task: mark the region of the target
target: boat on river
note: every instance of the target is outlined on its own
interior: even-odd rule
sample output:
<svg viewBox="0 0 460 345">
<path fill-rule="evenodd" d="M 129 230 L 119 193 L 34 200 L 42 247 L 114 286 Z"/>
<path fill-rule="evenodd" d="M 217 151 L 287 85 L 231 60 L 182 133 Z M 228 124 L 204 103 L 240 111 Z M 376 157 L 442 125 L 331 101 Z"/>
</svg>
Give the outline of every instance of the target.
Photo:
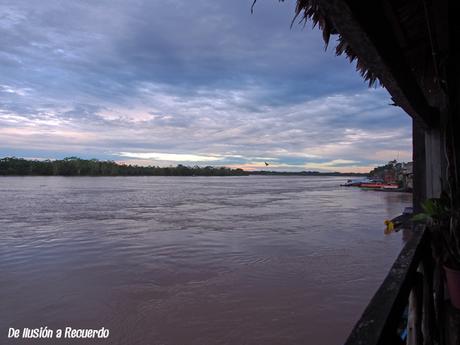
<svg viewBox="0 0 460 345">
<path fill-rule="evenodd" d="M 363 183 L 359 186 L 363 189 L 382 190 L 396 190 L 400 188 L 398 184 L 392 183 L 375 182 L 372 182 L 368 183 Z"/>
<path fill-rule="evenodd" d="M 352 180 L 352 179 L 347 180 L 347 182 L 343 184 L 341 184 L 341 186 L 352 187 L 364 187 L 368 186 L 374 188 L 381 185 L 385 185 L 383 180 L 375 179 L 363 178 L 365 179 L 356 179 Z"/>
<path fill-rule="evenodd" d="M 351 179 L 347 180 L 347 182 L 343 184 L 341 184 L 341 186 L 352 187 L 359 187 L 364 183 L 370 183 L 374 181 L 366 178 L 364 179 Z"/>
<path fill-rule="evenodd" d="M 354 180 L 348 179 L 346 183 L 339 185 L 341 186 L 350 187 L 355 186 L 359 186 L 362 182 L 362 180 Z"/>
<path fill-rule="evenodd" d="M 370 179 L 366 178 L 364 179 L 354 179 L 356 180 L 351 179 L 347 180 L 347 182 L 343 184 L 341 184 L 341 186 L 352 187 L 359 187 L 363 189 L 370 190 L 378 190 L 389 191 L 394 190 L 392 191 L 399 190 L 400 186 L 396 183 L 386 183 L 382 180 L 378 179 Z"/>
</svg>

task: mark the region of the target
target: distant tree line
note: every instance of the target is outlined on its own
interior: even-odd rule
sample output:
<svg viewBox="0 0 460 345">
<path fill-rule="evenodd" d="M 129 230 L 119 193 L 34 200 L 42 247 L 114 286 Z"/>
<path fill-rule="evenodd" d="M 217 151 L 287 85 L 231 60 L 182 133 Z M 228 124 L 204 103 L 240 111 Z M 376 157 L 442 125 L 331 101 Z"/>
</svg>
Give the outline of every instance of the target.
<svg viewBox="0 0 460 345">
<path fill-rule="evenodd" d="M 30 160 L 14 157 L 5 157 L 0 160 L 0 175 L 41 176 L 236 176 L 259 175 L 308 176 L 366 176 L 369 174 L 355 173 L 325 172 L 310 171 L 292 172 L 266 171 L 245 171 L 242 169 L 233 169 L 225 167 L 218 167 L 208 166 L 204 167 L 196 166 L 191 167 L 180 164 L 174 167 L 143 166 L 120 164 L 113 161 L 103 161 L 95 159 L 88 160 L 75 157 L 68 157 L 61 160 Z"/>
<path fill-rule="evenodd" d="M 102 161 L 95 159 L 86 160 L 75 157 L 70 157 L 59 160 L 27 160 L 22 158 L 10 157 L 0 159 L 0 175 L 5 175 L 66 176 L 235 176 L 248 175 L 249 173 L 241 169 L 232 169 L 224 167 L 214 167 L 210 166 L 202 167 L 197 166 L 191 167 L 180 165 L 173 167 L 141 166 L 133 165 L 119 164 L 113 161 Z"/>
<path fill-rule="evenodd" d="M 357 176 L 361 177 L 368 176 L 368 173 L 353 173 L 329 172 L 307 171 L 294 172 L 264 171 L 254 171 L 250 173 L 252 174 L 250 175 L 271 175 L 304 176 Z"/>
</svg>

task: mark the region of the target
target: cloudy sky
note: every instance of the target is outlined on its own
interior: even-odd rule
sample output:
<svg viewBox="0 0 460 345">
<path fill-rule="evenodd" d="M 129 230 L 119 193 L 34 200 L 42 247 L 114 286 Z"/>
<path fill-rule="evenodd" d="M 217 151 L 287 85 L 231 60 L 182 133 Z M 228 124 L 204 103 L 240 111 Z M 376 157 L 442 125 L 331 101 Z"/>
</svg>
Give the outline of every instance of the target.
<svg viewBox="0 0 460 345">
<path fill-rule="evenodd" d="M 402 160 L 411 160 L 411 119 L 398 108 L 389 105 L 390 99 L 384 88 L 370 89 L 345 57 L 335 57 L 332 47 L 325 51 L 320 32 L 309 24 L 290 27 L 294 12 L 294 1 L 259 0 L 251 16 L 251 0 L 73 0 L 3 0 L 0 4 L 0 156 L 16 156 L 30 158 L 60 158 L 72 156 L 113 160 L 145 165 L 222 165 L 259 170 L 267 160 L 270 169 L 286 170 L 367 171 L 373 166 L 398 157 Z"/>
</svg>

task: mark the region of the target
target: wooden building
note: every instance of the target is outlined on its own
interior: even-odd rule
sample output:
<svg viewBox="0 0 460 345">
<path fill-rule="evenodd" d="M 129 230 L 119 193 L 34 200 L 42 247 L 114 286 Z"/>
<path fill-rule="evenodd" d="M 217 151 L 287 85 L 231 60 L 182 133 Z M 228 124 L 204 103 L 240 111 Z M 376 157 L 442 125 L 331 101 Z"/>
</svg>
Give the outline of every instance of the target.
<svg viewBox="0 0 460 345">
<path fill-rule="evenodd" d="M 321 28 L 326 44 L 332 44 L 331 36 L 336 39 L 335 48 L 338 55 L 344 55 L 352 61 L 356 61 L 358 71 L 371 85 L 380 84 L 390 93 L 395 106 L 401 107 L 413 120 L 413 144 L 414 208 L 419 211 L 421 203 L 428 198 L 439 197 L 442 191 L 449 193 L 453 209 L 460 210 L 460 60 L 459 52 L 460 34 L 458 19 L 460 0 L 297 0 L 296 19 L 311 20 Z M 424 229 L 415 229 L 413 239 L 408 242 L 381 287 L 372 300 L 347 341 L 347 345 L 402 344 L 460 344 L 458 316 L 458 312 L 445 306 L 442 271 L 431 255 L 430 237 Z M 409 335 L 405 341 L 396 334 L 401 325 L 402 315 L 409 304 Z M 457 226 L 453 231 L 459 231 Z"/>
</svg>

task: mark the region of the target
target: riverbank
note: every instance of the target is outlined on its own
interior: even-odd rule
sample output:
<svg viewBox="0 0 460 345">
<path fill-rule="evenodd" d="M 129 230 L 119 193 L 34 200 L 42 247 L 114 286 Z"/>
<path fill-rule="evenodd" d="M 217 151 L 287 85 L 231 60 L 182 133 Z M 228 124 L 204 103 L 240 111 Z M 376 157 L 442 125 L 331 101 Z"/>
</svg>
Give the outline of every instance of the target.
<svg viewBox="0 0 460 345">
<path fill-rule="evenodd" d="M 196 166 L 191 167 L 180 164 L 174 167 L 142 166 L 122 164 L 112 161 L 102 161 L 95 159 L 88 160 L 75 157 L 71 157 L 60 160 L 29 160 L 21 158 L 11 157 L 0 158 L 0 176 L 247 176 L 251 175 L 262 176 L 333 176 L 364 177 L 368 174 L 358 173 L 324 172 L 312 171 L 289 172 L 279 171 L 248 171 L 238 168 L 219 167 L 209 166 L 202 167 Z"/>
</svg>

